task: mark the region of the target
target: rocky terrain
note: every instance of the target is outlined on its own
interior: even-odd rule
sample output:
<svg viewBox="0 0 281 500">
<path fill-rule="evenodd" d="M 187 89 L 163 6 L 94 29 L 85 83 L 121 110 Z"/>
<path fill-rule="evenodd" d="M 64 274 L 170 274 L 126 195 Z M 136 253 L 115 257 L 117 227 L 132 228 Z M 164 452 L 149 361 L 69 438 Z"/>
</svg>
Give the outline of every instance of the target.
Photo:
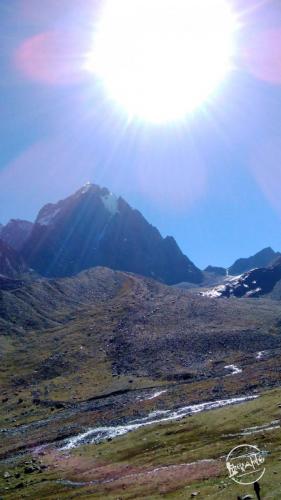
<svg viewBox="0 0 281 500">
<path fill-rule="evenodd" d="M 24 274 L 24 273 L 28 272 L 28 267 L 26 263 L 19 253 L 3 241 L 0 238 L 0 275 L 3 280 L 4 277 L 9 278 L 17 278 Z"/>
<path fill-rule="evenodd" d="M 223 464 L 218 460 L 218 449 L 194 455 L 189 451 L 213 439 L 225 453 L 238 438 L 222 443 L 222 433 L 237 434 L 241 428 L 270 422 L 273 414 L 265 418 L 260 407 L 258 417 L 254 406 L 252 420 L 235 421 L 235 410 L 231 409 L 231 424 L 226 426 L 223 415 L 220 429 L 209 428 L 213 421 L 210 412 L 204 424 L 197 422 L 198 412 L 230 404 L 239 403 L 256 398 L 261 392 L 278 386 L 280 382 L 281 330 L 280 302 L 269 299 L 213 299 L 200 297 L 197 293 L 165 286 L 150 279 L 102 268 L 95 268 L 70 278 L 54 279 L 38 279 L 28 283 L 21 282 L 1 291 L 2 332 L 0 338 L 2 400 L 0 414 L 1 493 L 6 498 L 56 498 L 57 494 L 70 498 L 79 490 L 82 497 L 90 489 L 91 498 L 117 498 L 121 481 L 129 495 L 136 486 L 146 489 L 141 479 L 144 472 L 148 474 L 149 495 L 161 495 L 162 473 L 155 472 L 155 479 L 147 473 L 157 468 L 186 463 L 187 472 L 193 466 L 190 478 L 191 491 L 205 488 L 211 476 L 224 478 Z M 171 476 L 164 478 L 168 491 L 181 488 L 181 483 Z M 205 469 L 203 459 L 217 460 L 212 467 Z M 133 484 L 126 476 L 132 473 L 137 475 Z M 208 427 L 203 437 L 201 424 Z M 169 445 L 166 434 L 174 438 Z M 110 478 L 110 490 L 104 489 Z M 86 434 L 91 440 L 80 438 Z"/>
<path fill-rule="evenodd" d="M 104 268 L 95 268 L 71 278 L 53 279 L 38 279 L 28 283 L 16 282 L 2 290 L 0 306 L 1 316 L 1 368 L 2 386 L 8 391 L 12 390 L 47 393 L 49 399 L 70 399 L 76 395 L 76 378 L 80 379 L 79 388 L 88 397 L 122 387 L 122 380 L 132 380 L 133 384 L 148 380 L 150 386 L 171 382 L 208 380 L 228 373 L 224 367 L 239 362 L 243 366 L 255 364 L 255 353 L 268 350 L 274 352 L 280 348 L 281 317 L 279 301 L 257 299 L 253 308 L 253 300 L 224 299 L 218 300 L 200 296 L 196 293 L 162 285 L 158 282 L 128 273 L 117 272 Z"/>
<path fill-rule="evenodd" d="M 4 226 L 0 227 L 0 239 L 6 243 L 10 247 L 19 252 L 22 248 L 25 242 L 31 233 L 33 225 L 31 222 L 23 220 L 17 219 L 12 219 Z"/>
</svg>

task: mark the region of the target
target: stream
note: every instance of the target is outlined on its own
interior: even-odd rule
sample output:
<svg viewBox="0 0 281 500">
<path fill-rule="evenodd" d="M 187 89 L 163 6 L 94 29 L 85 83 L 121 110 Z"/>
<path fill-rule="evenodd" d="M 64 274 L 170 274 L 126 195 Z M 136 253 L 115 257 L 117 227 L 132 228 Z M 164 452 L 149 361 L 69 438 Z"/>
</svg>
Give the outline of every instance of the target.
<svg viewBox="0 0 281 500">
<path fill-rule="evenodd" d="M 72 449 L 87 444 L 98 444 L 105 441 L 110 440 L 145 426 L 181 419 L 204 411 L 211 410 L 252 400 L 258 398 L 256 394 L 255 396 L 245 396 L 202 403 L 185 406 L 178 409 L 170 410 L 160 410 L 152 412 L 145 417 L 136 419 L 128 422 L 127 424 L 112 426 L 106 426 L 91 428 L 84 432 L 67 439 L 60 449 L 63 451 Z"/>
</svg>

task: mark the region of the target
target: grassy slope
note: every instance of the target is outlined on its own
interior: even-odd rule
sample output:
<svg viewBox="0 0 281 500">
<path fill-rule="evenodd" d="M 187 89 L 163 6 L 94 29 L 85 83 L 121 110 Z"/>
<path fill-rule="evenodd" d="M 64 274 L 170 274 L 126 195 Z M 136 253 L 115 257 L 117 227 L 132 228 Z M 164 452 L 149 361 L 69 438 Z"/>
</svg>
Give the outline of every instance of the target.
<svg viewBox="0 0 281 500">
<path fill-rule="evenodd" d="M 280 303 L 268 300 L 214 300 L 200 298 L 186 291 L 169 288 L 147 279 L 103 269 L 86 271 L 73 279 L 32 282 L 22 289 L 4 293 L 1 298 L 2 332 L 0 336 L 0 382 L 2 390 L 2 403 L 0 407 L 0 429 L 19 430 L 13 434 L 1 433 L 1 452 L 5 454 L 30 445 L 59 438 L 94 424 L 161 408 L 170 408 L 190 402 L 202 401 L 269 388 L 280 384 Z M 107 445 L 98 446 L 102 458 L 110 464 L 122 465 L 127 462 L 140 466 L 193 460 L 187 441 L 192 435 L 187 431 L 185 456 L 180 447 L 181 432 L 176 433 L 168 454 L 151 428 L 137 432 L 139 442 L 138 453 L 133 452 L 123 459 L 119 443 L 134 448 L 134 436 L 130 435 Z M 110 399 L 106 408 L 99 411 L 79 412 L 79 403 L 89 398 L 118 390 L 133 390 L 161 385 L 171 388 L 160 400 L 135 405 L 131 397 Z M 187 422 L 201 422 L 207 429 L 205 434 L 198 433 L 198 441 L 191 441 L 193 449 L 201 449 L 207 439 L 217 436 L 212 425 L 212 415 L 233 415 L 233 427 L 238 428 L 235 416 L 240 409 L 233 408 L 192 418 Z M 244 371 L 235 377 L 226 377 L 224 366 L 236 362 Z M 46 418 L 51 420 L 44 426 L 21 432 L 20 426 Z M 47 482 L 35 495 L 31 489 L 30 498 L 42 498 L 55 488 Z M 78 477 L 76 467 L 67 466 L 63 459 L 63 477 Z M 268 421 L 266 398 L 258 412 L 258 422 Z M 272 354 L 258 363 L 254 357 L 257 350 L 271 349 Z M 40 479 L 60 476 L 59 467 L 40 473 Z M 94 459 L 89 456 L 90 447 L 83 451 L 83 462 L 90 460 L 90 468 Z M 4 487 L 14 487 L 22 481 L 13 476 L 10 486 L 4 480 Z M 50 401 L 50 405 L 34 404 L 34 398 Z M 40 480 L 32 476 L 22 476 L 24 482 Z M 66 403 L 66 408 L 55 408 L 57 401 Z M 160 491 L 153 486 L 148 498 Z M 77 406 L 75 412 L 67 410 L 68 404 Z M 177 487 L 175 496 L 184 495 L 184 491 Z M 175 429 L 182 424 L 168 424 L 167 428 Z M 152 444 L 145 453 L 146 442 L 147 438 Z M 118 489 L 118 495 L 124 497 L 123 487 Z M 128 488 L 134 497 L 134 484 Z M 146 491 L 145 484 L 136 488 Z M 197 458 L 209 458 L 200 453 Z M 179 478 L 170 481 L 181 484 Z M 101 499 L 104 494 L 101 489 L 98 494 Z M 247 428 L 251 425 L 251 417 L 247 422 Z M 171 440 L 163 436 L 163 443 Z M 167 426 L 159 426 L 161 432 Z M 57 459 L 51 456 L 52 464 Z M 184 379 L 176 383 L 177 377 Z"/>
<path fill-rule="evenodd" d="M 281 389 L 263 394 L 258 400 L 236 406 L 204 413 L 175 422 L 162 424 L 144 428 L 103 444 L 85 446 L 66 454 L 52 450 L 36 456 L 36 461 L 48 466 L 42 473 L 24 474 L 23 469 L 27 457 L 18 460 L 16 465 L 9 463 L 1 466 L 0 478 L 8 470 L 12 477 L 8 479 L 1 479 L 2 493 L 5 499 L 27 498 L 31 499 L 58 498 L 101 498 L 115 499 L 150 498 L 188 498 L 193 491 L 200 491 L 199 498 L 222 499 L 236 499 L 238 494 L 252 493 L 251 487 L 237 485 L 228 478 L 225 466 L 225 457 L 233 447 L 243 443 L 251 444 L 269 452 L 266 462 L 266 473 L 261 482 L 263 499 L 280 499 L 281 485 L 281 449 L 280 430 L 265 432 L 245 437 L 231 437 L 227 434 L 234 434 L 247 427 L 265 424 L 281 418 Z M 61 478 L 73 481 L 84 482 L 98 479 L 102 484 L 92 486 L 69 487 L 55 482 Z M 150 473 L 154 468 L 191 463 L 207 459 L 215 459 L 214 463 L 198 463 L 192 467 L 175 467 Z M 19 483 L 23 483 L 23 488 L 15 488 Z M 17 472 L 21 477 L 15 478 Z"/>
</svg>

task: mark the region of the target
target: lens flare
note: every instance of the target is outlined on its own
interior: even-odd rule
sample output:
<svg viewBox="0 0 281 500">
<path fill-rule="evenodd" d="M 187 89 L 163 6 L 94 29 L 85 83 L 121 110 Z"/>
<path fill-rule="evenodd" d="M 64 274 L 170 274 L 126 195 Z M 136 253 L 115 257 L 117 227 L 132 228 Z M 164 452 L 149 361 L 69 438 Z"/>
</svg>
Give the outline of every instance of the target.
<svg viewBox="0 0 281 500">
<path fill-rule="evenodd" d="M 231 68 L 233 61 L 237 20 L 227 0 L 147 0 L 106 0 L 94 36 L 93 48 L 87 58 L 87 68 L 100 78 L 109 96 L 125 110 L 129 116 L 152 122 L 168 122 L 182 118 L 206 101 Z"/>
</svg>

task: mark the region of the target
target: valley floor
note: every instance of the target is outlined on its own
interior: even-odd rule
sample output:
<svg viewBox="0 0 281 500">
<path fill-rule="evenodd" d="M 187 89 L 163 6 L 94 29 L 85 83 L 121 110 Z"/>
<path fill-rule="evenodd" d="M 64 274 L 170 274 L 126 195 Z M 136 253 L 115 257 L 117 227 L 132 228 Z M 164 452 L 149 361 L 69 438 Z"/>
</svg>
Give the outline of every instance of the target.
<svg viewBox="0 0 281 500">
<path fill-rule="evenodd" d="M 243 486 L 235 484 L 228 476 L 225 460 L 231 449 L 243 443 L 254 445 L 266 453 L 266 472 L 261 481 L 263 499 L 280 499 L 281 491 L 281 441 L 280 436 L 281 414 L 281 389 L 275 389 L 255 396 L 252 400 L 221 408 L 195 413 L 176 420 L 157 422 L 148 426 L 133 429 L 128 433 L 92 443 L 83 440 L 77 441 L 73 447 L 68 447 L 69 439 L 42 445 L 34 445 L 3 458 L 0 468 L 0 481 L 2 498 L 11 500 L 23 498 L 36 500 L 41 499 L 101 498 L 118 499 L 191 498 L 194 492 L 194 497 L 215 499 L 219 498 L 236 499 L 238 494 L 253 494 L 252 486 Z M 155 401 L 160 398 L 163 406 L 168 404 L 167 393 L 163 393 L 153 399 L 138 399 L 130 403 L 135 410 L 130 413 L 138 413 L 137 405 L 142 402 L 149 414 L 155 407 Z M 44 425 L 40 430 L 44 442 Z M 32 434 L 33 427 L 28 432 Z"/>
</svg>

